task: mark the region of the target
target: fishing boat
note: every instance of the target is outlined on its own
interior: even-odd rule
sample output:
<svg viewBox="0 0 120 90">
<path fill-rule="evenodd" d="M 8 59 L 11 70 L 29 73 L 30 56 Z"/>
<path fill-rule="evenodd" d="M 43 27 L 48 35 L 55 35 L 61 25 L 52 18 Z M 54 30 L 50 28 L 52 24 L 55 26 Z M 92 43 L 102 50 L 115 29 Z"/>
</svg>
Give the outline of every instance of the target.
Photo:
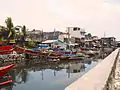
<svg viewBox="0 0 120 90">
<path fill-rule="evenodd" d="M 66 50 L 61 50 L 60 53 L 63 54 L 76 54 L 77 52 L 76 51 Z"/>
<path fill-rule="evenodd" d="M 59 59 L 62 60 L 67 60 L 71 57 L 70 56 L 69 54 L 61 54 L 63 55 L 59 56 Z"/>
<path fill-rule="evenodd" d="M 85 54 L 90 56 L 91 57 L 96 55 L 99 54 L 99 51 L 97 51 L 89 50 L 88 52 L 87 50 Z"/>
<path fill-rule="evenodd" d="M 2 67 L 0 67 L 0 78 L 4 76 L 13 66 L 16 66 L 13 64 L 10 65 Z"/>
<path fill-rule="evenodd" d="M 0 79 L 0 86 L 1 86 L 12 83 L 12 81 L 10 77 L 3 77 L 1 78 Z"/>
<path fill-rule="evenodd" d="M 54 56 L 47 56 L 47 59 L 58 59 L 60 57 Z"/>
<path fill-rule="evenodd" d="M 42 52 L 41 50 L 40 54 L 44 56 L 48 56 L 49 54 L 49 52 L 44 51 Z"/>
<path fill-rule="evenodd" d="M 21 47 L 17 47 L 17 45 L 14 49 L 14 51 L 16 51 L 18 53 L 23 53 L 25 49 Z"/>
<path fill-rule="evenodd" d="M 12 81 L 10 78 L 12 77 L 8 76 L 5 76 L 6 73 L 14 66 L 16 65 L 12 64 L 7 66 L 1 67 L 0 68 L 0 86 L 5 85 L 13 82 Z"/>
<path fill-rule="evenodd" d="M 85 57 L 73 56 L 72 56 L 68 59 L 71 60 L 84 60 Z"/>
<path fill-rule="evenodd" d="M 15 49 L 14 50 L 18 53 L 24 53 L 32 55 L 36 55 L 39 56 L 39 52 L 38 51 L 34 51 L 29 49 L 27 49 L 20 47 L 15 47 Z"/>
<path fill-rule="evenodd" d="M 71 57 L 67 56 L 60 56 L 59 59 L 62 60 L 67 60 Z"/>
<path fill-rule="evenodd" d="M 11 54 L 13 52 L 14 46 L 15 45 L 8 45 L 6 46 L 0 46 L 0 54 L 2 55 L 7 54 Z"/>
</svg>

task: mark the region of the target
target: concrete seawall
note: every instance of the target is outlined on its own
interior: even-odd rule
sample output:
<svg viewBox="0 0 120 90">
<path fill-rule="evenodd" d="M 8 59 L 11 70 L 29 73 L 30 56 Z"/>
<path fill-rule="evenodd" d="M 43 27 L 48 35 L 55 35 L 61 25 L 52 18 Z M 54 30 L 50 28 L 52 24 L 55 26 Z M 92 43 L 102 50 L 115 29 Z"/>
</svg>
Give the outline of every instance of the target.
<svg viewBox="0 0 120 90">
<path fill-rule="evenodd" d="M 116 49 L 116 50 L 112 52 L 112 53 L 99 63 L 92 69 L 83 76 L 77 80 L 67 87 L 66 86 L 65 90 L 103 90 L 108 80 L 109 76 L 111 73 L 113 67 L 116 60 L 116 58 L 119 52 L 119 49 Z"/>
</svg>

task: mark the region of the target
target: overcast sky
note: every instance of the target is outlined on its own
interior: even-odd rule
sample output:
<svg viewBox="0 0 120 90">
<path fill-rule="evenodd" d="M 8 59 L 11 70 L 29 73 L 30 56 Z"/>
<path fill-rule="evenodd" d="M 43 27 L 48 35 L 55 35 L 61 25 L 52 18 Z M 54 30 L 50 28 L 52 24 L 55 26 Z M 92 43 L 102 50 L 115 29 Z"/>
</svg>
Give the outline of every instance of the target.
<svg viewBox="0 0 120 90">
<path fill-rule="evenodd" d="M 30 29 L 34 29 L 32 28 L 38 29 L 42 29 L 45 31 L 53 31 L 55 27 L 57 29 L 55 30 L 65 31 L 65 28 L 71 26 L 78 26 L 85 29 L 87 32 L 91 32 L 93 35 L 104 36 L 104 31 L 107 37 L 108 36 L 115 36 L 119 41 L 120 39 L 120 0 L 1 0 L 0 5 L 0 24 L 3 25 L 4 25 L 4 19 L 5 21 L 6 17 L 10 17 L 12 18 L 15 25 L 25 25 Z"/>
</svg>

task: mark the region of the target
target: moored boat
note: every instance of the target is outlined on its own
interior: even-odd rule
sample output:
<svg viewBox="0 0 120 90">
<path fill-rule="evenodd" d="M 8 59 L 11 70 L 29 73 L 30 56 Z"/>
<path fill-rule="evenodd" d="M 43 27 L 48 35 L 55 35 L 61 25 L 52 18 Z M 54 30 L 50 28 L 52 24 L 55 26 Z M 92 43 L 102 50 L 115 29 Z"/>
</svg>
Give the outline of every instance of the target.
<svg viewBox="0 0 120 90">
<path fill-rule="evenodd" d="M 60 56 L 59 59 L 62 60 L 67 60 L 71 57 L 67 56 Z"/>
<path fill-rule="evenodd" d="M 68 59 L 71 60 L 84 60 L 85 57 L 73 56 L 72 56 Z"/>
<path fill-rule="evenodd" d="M 0 46 L 0 54 L 2 55 L 7 54 L 11 54 L 13 52 L 14 46 L 15 45 L 8 45 L 6 46 Z"/>
<path fill-rule="evenodd" d="M 12 83 L 12 80 L 8 77 L 3 77 L 1 78 L 0 79 L 0 86 L 1 86 Z"/>
<path fill-rule="evenodd" d="M 12 83 L 12 81 L 11 76 L 5 76 L 6 73 L 14 66 L 16 65 L 12 64 L 7 66 L 1 67 L 0 68 L 0 86 L 1 86 Z"/>
<path fill-rule="evenodd" d="M 16 66 L 13 64 L 10 65 L 2 67 L 0 67 L 0 78 L 4 76 L 13 66 Z"/>
</svg>

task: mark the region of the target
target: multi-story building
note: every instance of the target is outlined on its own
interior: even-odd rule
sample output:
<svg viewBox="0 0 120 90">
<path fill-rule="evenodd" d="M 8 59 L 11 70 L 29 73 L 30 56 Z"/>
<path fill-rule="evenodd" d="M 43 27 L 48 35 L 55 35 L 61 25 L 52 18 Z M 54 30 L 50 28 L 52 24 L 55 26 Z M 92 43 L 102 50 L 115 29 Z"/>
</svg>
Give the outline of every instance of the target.
<svg viewBox="0 0 120 90">
<path fill-rule="evenodd" d="M 86 33 L 84 29 L 77 27 L 67 27 L 68 38 L 74 37 L 77 38 L 81 38 L 79 39 L 84 38 L 85 38 L 85 33 Z"/>
<path fill-rule="evenodd" d="M 112 47 L 115 47 L 116 45 L 116 38 L 114 37 L 103 37 L 105 38 L 101 38 L 101 44 L 105 47 L 110 47 L 108 48 Z"/>
<path fill-rule="evenodd" d="M 52 32 L 44 32 L 44 40 L 55 40 L 59 39 L 59 35 L 61 35 L 63 33 L 59 31 L 54 31 Z"/>
<path fill-rule="evenodd" d="M 30 39 L 35 41 L 40 42 L 44 39 L 43 31 L 41 30 L 37 30 L 33 29 L 35 30 L 29 31 L 28 30 L 27 34 L 29 38 Z"/>
<path fill-rule="evenodd" d="M 79 44 L 84 41 L 85 37 L 85 33 L 86 33 L 84 29 L 77 27 L 67 27 L 66 34 L 67 32 L 68 43 L 79 43 Z"/>
<path fill-rule="evenodd" d="M 59 39 L 59 35 L 61 35 L 63 33 L 59 31 L 48 32 L 44 32 L 41 30 L 37 30 L 33 29 L 35 30 L 29 31 L 27 33 L 29 37 L 29 39 L 39 42 L 43 41 L 44 40 L 55 40 Z"/>
</svg>

